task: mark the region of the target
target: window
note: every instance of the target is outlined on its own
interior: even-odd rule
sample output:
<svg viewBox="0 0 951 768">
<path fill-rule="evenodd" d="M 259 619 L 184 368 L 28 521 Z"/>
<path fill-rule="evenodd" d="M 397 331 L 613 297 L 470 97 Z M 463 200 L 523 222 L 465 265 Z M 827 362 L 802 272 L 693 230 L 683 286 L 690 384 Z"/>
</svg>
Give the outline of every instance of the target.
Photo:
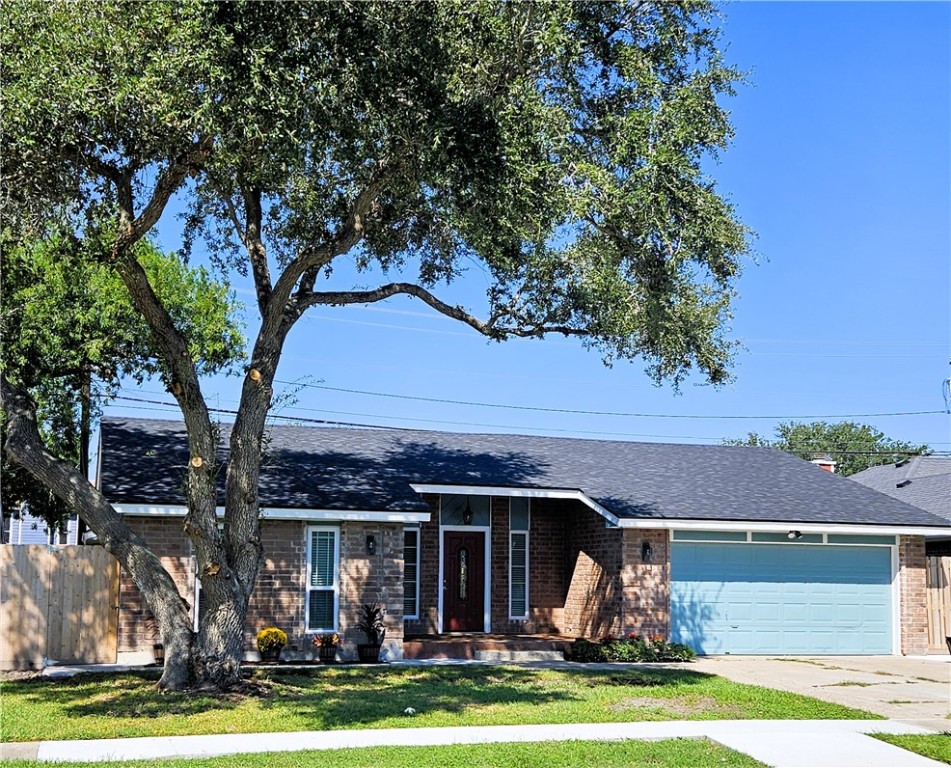
<svg viewBox="0 0 951 768">
<path fill-rule="evenodd" d="M 418 605 L 419 599 L 419 528 L 405 528 L 404 533 L 404 600 L 403 609 L 404 619 L 418 619 L 419 611 Z"/>
<path fill-rule="evenodd" d="M 529 500 L 525 498 L 510 498 L 510 544 L 509 548 L 510 570 L 510 619 L 526 619 L 528 615 L 528 550 L 530 519 Z"/>
<path fill-rule="evenodd" d="M 336 631 L 339 600 L 339 529 L 330 527 L 308 527 L 306 588 L 307 586 L 307 632 Z"/>
</svg>

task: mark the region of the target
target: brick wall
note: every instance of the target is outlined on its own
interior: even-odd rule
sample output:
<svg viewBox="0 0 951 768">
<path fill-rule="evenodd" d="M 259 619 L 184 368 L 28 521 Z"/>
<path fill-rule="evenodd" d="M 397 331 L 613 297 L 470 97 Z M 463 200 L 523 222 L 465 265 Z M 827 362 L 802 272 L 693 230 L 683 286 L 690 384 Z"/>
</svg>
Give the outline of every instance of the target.
<svg viewBox="0 0 951 768">
<path fill-rule="evenodd" d="M 623 529 L 623 564 L 621 572 L 621 581 L 624 599 L 623 606 L 622 633 L 633 632 L 646 636 L 659 635 L 669 638 L 670 625 L 669 614 L 669 536 L 666 530 L 651 530 Z M 652 550 L 652 560 L 649 564 L 643 561 L 643 542 L 649 542 Z"/>
<path fill-rule="evenodd" d="M 436 634 L 438 625 L 439 552 L 439 496 L 429 494 L 422 497 L 433 508 L 430 522 L 420 524 L 420 537 L 419 541 L 420 551 L 419 578 L 420 582 L 419 605 L 419 619 L 404 621 L 406 635 L 421 635 Z"/>
<path fill-rule="evenodd" d="M 579 508 L 569 513 L 568 562 L 569 581 L 564 609 L 563 630 L 566 634 L 587 637 L 595 637 L 620 633 L 623 602 L 621 576 L 623 552 L 621 529 L 607 528 L 603 517 L 588 508 Z"/>
<path fill-rule="evenodd" d="M 340 657 L 347 659 L 356 658 L 356 644 L 368 642 L 365 636 L 356 626 L 360 616 L 360 605 L 367 603 L 382 604 L 385 608 L 384 622 L 386 629 L 384 647 L 387 659 L 402 658 L 402 642 L 404 634 L 403 609 L 403 524 L 346 522 L 341 524 L 340 569 L 340 593 L 339 632 L 341 640 Z M 376 554 L 367 554 L 366 537 L 372 534 L 376 540 Z"/>
<path fill-rule="evenodd" d="M 529 569 L 529 594 L 530 620 L 525 627 L 526 632 L 549 632 L 558 633 L 564 631 L 564 611 L 568 590 L 566 540 L 566 521 L 570 515 L 575 502 L 560 500 L 534 499 L 531 506 Z"/>
<path fill-rule="evenodd" d="M 926 603 L 926 574 L 927 564 L 924 537 L 918 536 L 900 536 L 898 544 L 901 639 L 901 652 L 906 655 L 925 655 L 928 651 L 928 633 Z"/>
<path fill-rule="evenodd" d="M 256 651 L 256 634 L 267 626 L 277 626 L 288 633 L 288 643 L 283 655 L 289 658 L 302 656 L 308 658 L 313 656 L 309 638 L 305 634 L 305 616 L 306 542 L 305 523 L 298 521 L 262 520 L 261 534 L 265 558 L 250 599 L 245 629 L 244 647 L 252 656 Z"/>
<path fill-rule="evenodd" d="M 182 529 L 182 518 L 125 518 L 130 527 L 142 537 L 150 548 L 161 554 L 161 562 L 172 577 L 180 593 L 191 604 L 193 600 L 195 586 L 190 543 Z M 120 567 L 117 650 L 119 654 L 137 654 L 139 663 L 151 662 L 153 644 L 160 642 L 157 624 L 152 613 L 128 573 Z"/>
</svg>

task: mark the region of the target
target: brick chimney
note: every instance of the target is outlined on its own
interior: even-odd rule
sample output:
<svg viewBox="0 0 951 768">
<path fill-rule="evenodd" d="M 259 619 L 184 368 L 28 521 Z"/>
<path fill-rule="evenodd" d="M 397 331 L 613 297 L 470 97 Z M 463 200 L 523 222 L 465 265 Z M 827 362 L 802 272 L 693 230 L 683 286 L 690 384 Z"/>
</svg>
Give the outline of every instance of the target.
<svg viewBox="0 0 951 768">
<path fill-rule="evenodd" d="M 837 462 L 833 460 L 827 455 L 821 455 L 814 457 L 810 462 L 829 472 L 834 473 L 836 472 L 836 468 Z"/>
</svg>

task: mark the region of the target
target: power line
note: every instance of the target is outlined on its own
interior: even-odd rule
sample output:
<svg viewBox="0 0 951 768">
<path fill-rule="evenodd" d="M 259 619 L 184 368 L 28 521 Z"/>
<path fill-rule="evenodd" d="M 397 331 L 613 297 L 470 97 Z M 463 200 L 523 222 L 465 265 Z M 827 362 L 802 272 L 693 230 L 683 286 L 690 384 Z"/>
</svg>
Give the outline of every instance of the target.
<svg viewBox="0 0 951 768">
<path fill-rule="evenodd" d="M 351 394 L 443 404 L 539 412 L 619 417 L 712 420 L 804 420 L 862 418 L 943 414 L 941 410 L 927 411 L 847 414 L 816 416 L 763 415 L 696 415 L 601 411 L 479 402 L 396 394 L 353 389 L 324 385 L 285 381 L 274 379 L 275 383 Z"/>
<path fill-rule="evenodd" d="M 702 441 L 707 444 L 724 444 L 725 438 L 715 438 L 704 436 L 664 435 L 576 429 L 541 427 L 528 428 L 505 425 L 441 420 L 406 417 L 393 417 L 376 414 L 355 413 L 287 406 L 291 409 L 333 414 L 440 424 L 452 426 L 465 426 L 489 429 L 503 429 L 511 431 L 532 430 L 540 432 L 566 433 L 576 435 L 604 435 L 616 437 L 651 438 L 665 440 L 687 440 Z M 851 450 L 846 447 L 855 443 L 822 444 L 816 445 L 813 440 L 788 445 L 786 450 L 795 451 L 823 450 L 841 455 L 898 456 L 910 456 L 921 455 L 918 451 L 882 449 L 878 450 Z M 322 419 L 276 414 L 271 414 L 268 418 L 327 426 L 398 430 L 408 431 L 414 428 L 387 425 Z M 144 410 L 162 413 L 180 412 L 176 403 L 119 395 L 115 399 L 124 401 L 149 404 L 161 407 L 123 406 L 131 410 Z M 212 412 L 233 415 L 237 414 L 236 409 L 208 408 Z M 948 451 L 935 451 L 933 455 L 944 455 Z M 759 447 L 778 447 L 765 445 Z"/>
</svg>

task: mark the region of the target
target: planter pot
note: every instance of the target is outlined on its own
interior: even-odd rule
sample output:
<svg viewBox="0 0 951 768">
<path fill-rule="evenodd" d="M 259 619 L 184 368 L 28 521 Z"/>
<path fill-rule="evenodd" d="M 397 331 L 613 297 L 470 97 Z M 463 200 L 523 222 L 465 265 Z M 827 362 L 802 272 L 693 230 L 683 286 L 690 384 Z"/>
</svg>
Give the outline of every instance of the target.
<svg viewBox="0 0 951 768">
<path fill-rule="evenodd" d="M 320 662 L 324 664 L 330 664 L 335 662 L 338 647 L 336 644 L 331 646 L 318 646 L 318 657 Z"/>
<path fill-rule="evenodd" d="M 368 644 L 358 644 L 357 646 L 358 656 L 359 663 L 378 663 L 380 654 L 381 646 Z"/>
<path fill-rule="evenodd" d="M 265 650 L 261 650 L 260 653 L 262 662 L 269 663 L 279 663 L 282 647 L 277 647 Z"/>
<path fill-rule="evenodd" d="M 164 645 L 160 643 L 153 644 L 153 649 L 154 663 L 159 666 L 164 666 Z"/>
</svg>

